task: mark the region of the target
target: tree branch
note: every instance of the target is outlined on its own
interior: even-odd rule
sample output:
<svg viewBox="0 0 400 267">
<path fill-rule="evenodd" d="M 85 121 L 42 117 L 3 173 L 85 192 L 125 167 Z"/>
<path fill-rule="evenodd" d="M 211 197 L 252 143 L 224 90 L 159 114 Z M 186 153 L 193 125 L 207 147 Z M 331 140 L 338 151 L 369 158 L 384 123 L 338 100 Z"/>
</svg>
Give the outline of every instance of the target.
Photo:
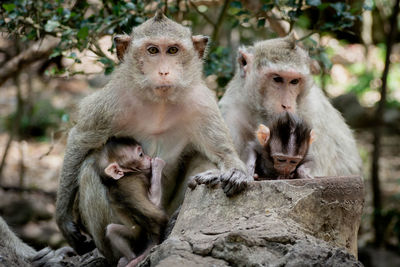
<svg viewBox="0 0 400 267">
<path fill-rule="evenodd" d="M 49 36 L 43 39 L 38 41 L 27 49 L 23 51 L 5 63 L 0 69 L 0 87 L 9 78 L 19 71 L 23 68 L 37 61 L 48 57 L 56 46 L 57 46 L 60 40 L 61 39 Z"/>
<path fill-rule="evenodd" d="M 224 18 L 229 5 L 231 1 L 229 0 L 225 0 L 224 3 L 224 4 L 219 15 L 217 22 L 214 27 L 214 30 L 212 36 L 212 41 L 216 43 L 217 43 L 219 36 L 219 32 L 222 22 Z"/>
<path fill-rule="evenodd" d="M 196 12 L 200 15 L 209 23 L 214 27 L 216 27 L 216 25 L 211 19 L 198 9 L 196 5 L 191 1 L 190 0 L 188 1 L 190 5 L 194 8 Z"/>
</svg>

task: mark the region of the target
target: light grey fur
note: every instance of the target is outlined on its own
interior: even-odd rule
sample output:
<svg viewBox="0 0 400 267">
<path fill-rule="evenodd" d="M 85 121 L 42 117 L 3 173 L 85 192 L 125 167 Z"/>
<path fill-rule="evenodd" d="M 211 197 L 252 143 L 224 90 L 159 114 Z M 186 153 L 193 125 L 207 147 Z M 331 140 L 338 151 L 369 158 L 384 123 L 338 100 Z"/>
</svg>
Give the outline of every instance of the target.
<svg viewBox="0 0 400 267">
<path fill-rule="evenodd" d="M 219 103 L 222 115 L 229 128 L 237 151 L 241 159 L 246 162 L 248 155 L 246 151 L 246 146 L 254 137 L 254 133 L 260 123 L 267 123 L 276 112 L 267 107 L 268 99 L 264 99 L 260 92 L 259 75 L 256 70 L 261 66 L 265 67 L 272 66 L 276 69 L 298 71 L 307 77 L 304 90 L 297 98 L 296 114 L 310 123 L 316 134 L 316 139 L 309 150 L 315 165 L 312 171 L 312 176 L 350 175 L 361 174 L 361 161 L 353 134 L 338 111 L 333 107 L 327 98 L 318 87 L 314 84 L 308 67 L 311 60 L 305 51 L 298 46 L 288 52 L 283 49 L 289 50 L 286 38 L 279 38 L 256 43 L 253 47 L 241 50 L 253 57 L 253 63 L 249 68 L 253 71 L 248 75 L 244 76 L 242 71 L 238 71 L 228 86 L 225 94 Z M 290 55 L 290 60 L 285 60 L 285 55 Z"/>
</svg>

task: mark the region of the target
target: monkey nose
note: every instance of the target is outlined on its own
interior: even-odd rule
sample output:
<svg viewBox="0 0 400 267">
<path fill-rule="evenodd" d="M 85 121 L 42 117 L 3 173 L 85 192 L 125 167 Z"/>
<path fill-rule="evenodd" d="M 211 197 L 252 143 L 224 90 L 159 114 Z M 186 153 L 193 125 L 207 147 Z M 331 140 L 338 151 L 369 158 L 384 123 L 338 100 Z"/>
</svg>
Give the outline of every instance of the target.
<svg viewBox="0 0 400 267">
<path fill-rule="evenodd" d="M 291 107 L 292 106 L 283 104 L 281 105 L 284 110 L 286 110 L 290 111 L 291 109 Z"/>
<path fill-rule="evenodd" d="M 159 71 L 159 75 L 162 76 L 167 76 L 169 73 L 169 71 Z"/>
</svg>

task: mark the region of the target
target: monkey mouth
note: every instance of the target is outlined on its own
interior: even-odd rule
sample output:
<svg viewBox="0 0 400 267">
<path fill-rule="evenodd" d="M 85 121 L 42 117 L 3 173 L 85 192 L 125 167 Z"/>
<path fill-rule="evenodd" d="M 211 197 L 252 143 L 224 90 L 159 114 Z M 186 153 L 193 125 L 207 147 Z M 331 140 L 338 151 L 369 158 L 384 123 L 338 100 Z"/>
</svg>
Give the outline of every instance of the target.
<svg viewBox="0 0 400 267">
<path fill-rule="evenodd" d="M 161 86 L 156 86 L 155 89 L 156 91 L 164 93 L 168 92 L 172 87 L 172 85 L 159 85 Z"/>
</svg>

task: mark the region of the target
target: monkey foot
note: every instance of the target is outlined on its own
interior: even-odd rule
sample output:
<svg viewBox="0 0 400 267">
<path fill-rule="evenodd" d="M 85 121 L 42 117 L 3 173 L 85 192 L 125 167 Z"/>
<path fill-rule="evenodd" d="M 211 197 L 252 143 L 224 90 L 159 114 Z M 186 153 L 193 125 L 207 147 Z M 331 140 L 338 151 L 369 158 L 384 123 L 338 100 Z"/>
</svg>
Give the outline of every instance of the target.
<svg viewBox="0 0 400 267">
<path fill-rule="evenodd" d="M 219 182 L 220 180 L 221 172 L 220 171 L 215 169 L 216 170 L 209 170 L 198 174 L 191 178 L 189 184 L 188 183 L 189 188 L 194 189 L 197 185 L 198 184 L 204 184 L 208 186 L 208 187 L 212 187 L 216 186 Z"/>
<path fill-rule="evenodd" d="M 221 182 L 224 193 L 228 196 L 232 196 L 239 193 L 244 190 L 247 186 L 249 182 L 254 180 L 253 178 L 249 176 L 244 172 L 238 169 L 234 168 L 226 172 L 221 175 Z"/>
<path fill-rule="evenodd" d="M 54 251 L 48 247 L 46 247 L 38 252 L 34 257 L 30 259 L 31 262 L 33 266 L 52 266 L 53 263 L 55 265 L 67 257 L 75 256 L 76 254 L 72 248 L 70 247 L 63 247 Z"/>
<path fill-rule="evenodd" d="M 156 157 L 157 158 L 153 158 L 151 164 L 152 162 L 152 166 L 153 170 L 158 169 L 163 169 L 166 164 L 165 161 L 160 158 Z"/>
</svg>

